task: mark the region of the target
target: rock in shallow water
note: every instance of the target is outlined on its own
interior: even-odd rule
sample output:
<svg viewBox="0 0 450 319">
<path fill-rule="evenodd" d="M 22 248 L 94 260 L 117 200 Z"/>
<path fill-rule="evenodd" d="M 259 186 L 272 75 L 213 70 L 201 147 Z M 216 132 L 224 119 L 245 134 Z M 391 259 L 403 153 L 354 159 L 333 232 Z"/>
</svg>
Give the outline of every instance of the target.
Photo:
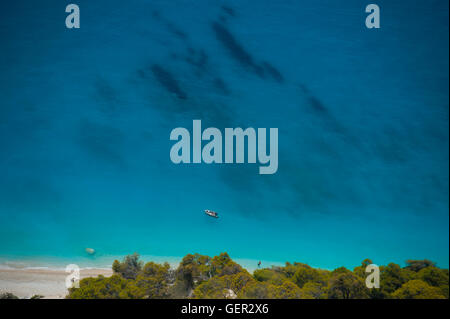
<svg viewBox="0 0 450 319">
<path fill-rule="evenodd" d="M 91 255 L 95 254 L 95 250 L 92 248 L 87 248 L 85 249 L 86 253 L 89 253 L 87 254 Z"/>
</svg>

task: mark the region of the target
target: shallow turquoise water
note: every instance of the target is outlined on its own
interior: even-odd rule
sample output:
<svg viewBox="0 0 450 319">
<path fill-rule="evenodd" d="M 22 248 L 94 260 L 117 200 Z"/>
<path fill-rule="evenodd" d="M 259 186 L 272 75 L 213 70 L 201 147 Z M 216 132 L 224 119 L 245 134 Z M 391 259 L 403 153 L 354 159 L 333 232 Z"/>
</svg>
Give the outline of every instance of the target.
<svg viewBox="0 0 450 319">
<path fill-rule="evenodd" d="M 382 29 L 365 29 L 365 3 L 358 1 L 226 1 L 226 10 L 212 1 L 131 1 L 77 1 L 81 9 L 81 29 L 66 30 L 64 6 L 60 1 L 25 1 L 0 5 L 0 35 L 3 45 L 0 55 L 0 249 L 1 259 L 73 260 L 100 264 L 107 257 L 135 252 L 153 256 L 180 256 L 195 252 L 211 255 L 226 251 L 234 258 L 275 261 L 298 261 L 325 268 L 352 267 L 369 257 L 377 264 L 427 258 L 449 267 L 448 158 L 448 1 L 379 1 Z M 170 131 L 176 127 L 191 127 L 193 119 L 201 119 L 203 127 L 279 127 L 279 169 L 275 175 L 258 175 L 258 165 L 174 165 L 169 159 Z M 170 73 L 182 94 L 159 80 L 154 71 L 155 65 Z M 220 212 L 219 221 L 203 215 L 204 208 Z M 85 247 L 96 248 L 97 257 L 86 260 Z"/>
</svg>

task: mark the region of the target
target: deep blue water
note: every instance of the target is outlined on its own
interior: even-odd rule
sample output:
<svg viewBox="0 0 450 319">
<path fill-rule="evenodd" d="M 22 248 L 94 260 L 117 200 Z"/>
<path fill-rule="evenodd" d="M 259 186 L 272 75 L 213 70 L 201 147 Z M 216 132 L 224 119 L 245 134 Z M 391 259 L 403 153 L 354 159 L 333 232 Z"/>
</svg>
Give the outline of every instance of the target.
<svg viewBox="0 0 450 319">
<path fill-rule="evenodd" d="M 211 255 L 226 251 L 234 258 L 277 261 L 298 261 L 325 268 L 354 267 L 367 257 L 378 264 L 428 258 L 447 268 L 449 263 L 449 128 L 448 1 L 375 1 L 381 7 L 381 30 L 365 28 L 365 1 L 214 1 L 160 0 L 98 1 L 76 0 L 81 10 L 81 29 L 65 29 L 65 1 L 2 1 L 0 11 L 0 258 L 58 258 L 75 261 L 84 256 L 85 247 L 95 248 L 99 257 L 122 255 L 136 251 L 147 256 L 180 256 L 195 252 Z M 210 165 L 205 164 L 175 165 L 169 159 L 171 129 L 178 127 L 191 128 L 193 119 L 201 119 L 204 127 L 279 127 L 279 169 L 275 175 L 258 175 L 258 164 Z M 203 215 L 204 208 L 220 212 L 219 221 Z M 155 69 L 165 71 L 166 82 L 162 81 Z"/>
</svg>

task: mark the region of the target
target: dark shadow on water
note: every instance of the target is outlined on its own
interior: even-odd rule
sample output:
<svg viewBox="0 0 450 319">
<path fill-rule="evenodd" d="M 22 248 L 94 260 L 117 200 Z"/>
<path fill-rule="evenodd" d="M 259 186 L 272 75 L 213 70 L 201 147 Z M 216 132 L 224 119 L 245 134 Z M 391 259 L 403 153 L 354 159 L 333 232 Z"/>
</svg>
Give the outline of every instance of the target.
<svg viewBox="0 0 450 319">
<path fill-rule="evenodd" d="M 179 99 L 186 100 L 187 96 L 186 92 L 181 89 L 179 85 L 177 80 L 175 78 L 170 72 L 159 65 L 158 64 L 154 64 L 151 68 L 151 70 L 155 78 L 160 84 L 162 86 L 169 92 L 175 94 Z"/>
<path fill-rule="evenodd" d="M 267 74 L 279 83 L 284 83 L 285 80 L 283 76 L 279 70 L 271 64 L 268 62 L 262 62 L 262 66 L 265 70 Z"/>
<path fill-rule="evenodd" d="M 125 166 L 125 159 L 119 150 L 124 140 L 124 135 L 122 131 L 115 127 L 108 125 L 96 123 L 87 119 L 82 119 L 79 128 L 79 144 L 86 152 L 94 157 L 94 158 L 121 166 Z"/>
<path fill-rule="evenodd" d="M 219 23 L 215 22 L 211 25 L 216 37 L 223 45 L 227 50 L 232 58 L 233 58 L 246 69 L 250 70 L 257 75 L 262 78 L 264 77 L 264 69 L 260 66 L 255 63 L 254 59 L 251 54 L 244 49 L 244 48 L 231 33 L 225 26 Z"/>
</svg>

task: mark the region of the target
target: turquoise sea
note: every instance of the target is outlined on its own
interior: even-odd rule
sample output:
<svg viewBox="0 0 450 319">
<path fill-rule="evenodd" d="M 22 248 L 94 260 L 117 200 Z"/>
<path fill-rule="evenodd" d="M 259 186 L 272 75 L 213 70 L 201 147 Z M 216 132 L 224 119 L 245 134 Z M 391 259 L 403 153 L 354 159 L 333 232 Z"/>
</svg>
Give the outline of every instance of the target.
<svg viewBox="0 0 450 319">
<path fill-rule="evenodd" d="M 31 1 L 1 1 L 0 12 L 0 264 L 46 266 L 76 263 L 88 267 L 109 265 L 112 259 L 135 251 L 149 259 L 176 261 L 190 252 L 213 256 L 225 251 L 252 269 L 260 259 L 264 265 L 297 261 L 324 268 L 356 267 L 365 257 L 380 265 L 392 262 L 403 264 L 406 259 L 431 259 L 443 268 L 449 265 L 449 34 L 448 1 L 376 1 L 381 10 L 381 29 L 367 29 L 365 25 L 367 1 L 289 0 L 272 1 L 142 0 L 75 0 L 81 11 L 81 29 L 66 29 L 66 2 L 53 0 Z M 201 119 L 203 127 L 279 128 L 279 167 L 276 175 L 260 175 L 256 164 L 173 164 L 169 158 L 171 129 L 178 127 L 191 128 L 193 119 Z M 204 208 L 218 211 L 220 219 L 210 218 L 203 213 Z M 87 246 L 96 249 L 96 256 L 86 256 Z"/>
</svg>

